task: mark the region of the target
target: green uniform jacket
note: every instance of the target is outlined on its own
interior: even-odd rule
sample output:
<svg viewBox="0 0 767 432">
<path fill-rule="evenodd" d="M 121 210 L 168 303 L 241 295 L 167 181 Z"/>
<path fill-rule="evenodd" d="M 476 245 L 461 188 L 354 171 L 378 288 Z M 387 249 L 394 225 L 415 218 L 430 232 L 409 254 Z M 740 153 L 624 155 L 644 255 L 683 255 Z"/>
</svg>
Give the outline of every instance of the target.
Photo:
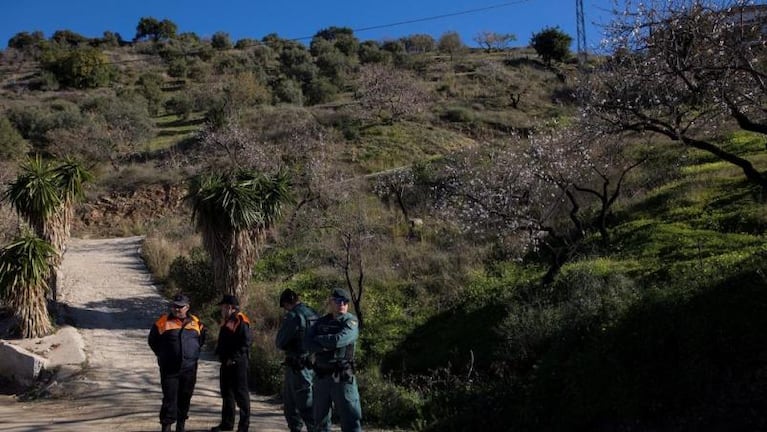
<svg viewBox="0 0 767 432">
<path fill-rule="evenodd" d="M 287 357 L 298 358 L 305 357 L 309 354 L 303 344 L 303 340 L 310 322 L 316 321 L 317 314 L 313 309 L 302 303 L 298 303 L 294 308 L 286 313 L 276 337 L 275 342 L 277 348 L 285 352 Z"/>
<path fill-rule="evenodd" d="M 315 353 L 315 366 L 320 369 L 335 369 L 350 366 L 353 361 L 355 344 L 359 334 L 358 323 L 356 316 L 350 313 L 346 313 L 335 318 L 331 313 L 320 318 L 312 327 L 307 330 L 304 345 L 308 352 Z"/>
</svg>

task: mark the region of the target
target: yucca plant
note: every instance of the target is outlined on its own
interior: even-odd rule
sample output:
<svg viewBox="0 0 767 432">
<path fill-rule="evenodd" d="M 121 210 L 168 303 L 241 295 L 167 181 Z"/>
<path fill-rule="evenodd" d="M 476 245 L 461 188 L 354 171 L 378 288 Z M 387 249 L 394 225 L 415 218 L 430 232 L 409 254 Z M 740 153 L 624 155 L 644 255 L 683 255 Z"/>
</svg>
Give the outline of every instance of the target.
<svg viewBox="0 0 767 432">
<path fill-rule="evenodd" d="M 65 244 L 69 239 L 71 235 L 71 226 L 73 218 L 73 212 L 75 203 L 84 197 L 84 188 L 87 183 L 93 180 L 93 174 L 77 161 L 71 158 L 67 158 L 54 168 L 54 176 L 58 187 L 61 200 L 61 205 L 57 221 L 57 228 L 60 229 L 60 233 L 57 237 L 59 244 L 54 245 L 57 251 L 63 252 Z"/>
<path fill-rule="evenodd" d="M 27 338 L 44 336 L 52 331 L 53 327 L 47 311 L 45 295 L 47 288 L 47 279 L 51 272 L 50 259 L 55 253 L 53 246 L 48 242 L 32 234 L 26 234 L 14 240 L 0 251 L 0 294 L 5 302 L 11 309 L 17 321 L 22 337 Z"/>
<path fill-rule="evenodd" d="M 284 205 L 291 201 L 289 176 L 283 171 L 270 176 L 251 170 L 240 169 L 230 172 L 199 175 L 193 178 L 190 183 L 188 199 L 192 208 L 192 218 L 195 222 L 197 230 L 202 234 L 203 245 L 211 257 L 213 265 L 215 287 L 218 292 L 236 295 L 241 298 L 245 298 L 252 271 L 264 242 L 266 233 L 273 227 Z"/>
<path fill-rule="evenodd" d="M 27 159 L 21 166 L 21 171 L 15 180 L 11 182 L 3 195 L 3 199 L 9 202 L 17 212 L 31 227 L 37 235 L 51 244 L 54 252 L 50 257 L 50 265 L 54 268 L 50 273 L 51 279 L 48 284 L 51 290 L 54 303 L 56 299 L 56 269 L 60 266 L 65 244 L 69 237 L 74 203 L 83 196 L 83 185 L 92 179 L 92 175 L 73 159 L 67 159 L 57 166 L 37 156 Z"/>
<path fill-rule="evenodd" d="M 16 211 L 30 226 L 39 237 L 48 240 L 52 244 L 57 244 L 53 240 L 55 233 L 55 216 L 62 204 L 62 198 L 57 177 L 54 168 L 51 163 L 38 156 L 26 160 L 21 166 L 21 172 L 8 186 L 3 195 L 3 199 L 11 204 Z"/>
</svg>

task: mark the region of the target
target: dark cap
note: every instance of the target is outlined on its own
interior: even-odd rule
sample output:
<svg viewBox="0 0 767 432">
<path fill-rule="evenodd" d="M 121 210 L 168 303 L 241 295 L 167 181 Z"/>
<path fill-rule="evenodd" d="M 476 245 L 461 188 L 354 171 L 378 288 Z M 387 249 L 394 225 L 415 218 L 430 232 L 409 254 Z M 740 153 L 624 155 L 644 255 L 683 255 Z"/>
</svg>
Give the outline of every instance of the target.
<svg viewBox="0 0 767 432">
<path fill-rule="evenodd" d="M 297 301 L 299 297 L 297 293 L 291 289 L 286 289 L 281 293 L 279 301 L 279 305 L 282 306 L 287 303 L 288 304 L 292 304 Z"/>
<path fill-rule="evenodd" d="M 340 288 L 334 288 L 331 293 L 331 297 L 334 298 L 338 298 L 342 299 L 347 302 L 349 302 L 351 298 L 347 290 Z"/>
<path fill-rule="evenodd" d="M 224 294 L 221 301 L 217 304 L 220 305 L 226 304 L 228 305 L 239 306 L 239 302 L 236 296 L 228 294 Z"/>
<path fill-rule="evenodd" d="M 182 306 L 187 306 L 191 303 L 189 299 L 186 295 L 182 294 L 177 294 L 172 298 L 171 303 L 173 305 L 179 306 L 184 307 Z"/>
</svg>

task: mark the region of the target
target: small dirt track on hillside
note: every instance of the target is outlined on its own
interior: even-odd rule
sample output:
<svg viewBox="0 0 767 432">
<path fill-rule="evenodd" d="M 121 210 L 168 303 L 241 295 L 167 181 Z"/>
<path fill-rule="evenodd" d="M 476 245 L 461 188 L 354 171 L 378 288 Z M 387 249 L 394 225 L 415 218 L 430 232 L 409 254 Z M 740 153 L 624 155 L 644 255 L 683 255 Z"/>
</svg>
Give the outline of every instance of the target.
<svg viewBox="0 0 767 432">
<path fill-rule="evenodd" d="M 153 321 L 167 309 L 138 253 L 142 239 L 138 237 L 112 239 L 70 241 L 62 266 L 60 285 L 60 298 L 67 315 L 84 339 L 88 362 L 85 373 L 63 384 L 64 398 L 18 403 L 6 398 L 0 400 L 0 431 L 16 432 L 47 431 L 126 431 L 139 432 L 160 430 L 158 416 L 161 398 L 158 369 L 153 355 L 147 345 L 146 338 Z M 220 399 L 218 393 L 218 364 L 206 353 L 201 361 L 187 429 L 191 432 L 207 431 L 220 421 Z M 251 429 L 266 432 L 287 430 L 279 406 L 253 394 Z"/>
</svg>

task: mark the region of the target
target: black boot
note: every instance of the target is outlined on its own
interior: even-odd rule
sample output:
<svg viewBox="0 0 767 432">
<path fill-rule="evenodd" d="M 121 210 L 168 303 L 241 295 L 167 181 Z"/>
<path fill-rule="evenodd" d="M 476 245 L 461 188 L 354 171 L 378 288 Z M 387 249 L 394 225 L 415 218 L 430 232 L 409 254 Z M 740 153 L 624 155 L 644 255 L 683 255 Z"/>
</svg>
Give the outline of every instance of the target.
<svg viewBox="0 0 767 432">
<path fill-rule="evenodd" d="M 162 423 L 162 427 L 161 431 L 164 432 L 172 432 L 172 424 L 168 423 L 164 423 L 163 425 Z"/>
<path fill-rule="evenodd" d="M 183 420 L 178 420 L 176 426 L 176 432 L 185 432 L 185 421 Z"/>
</svg>

